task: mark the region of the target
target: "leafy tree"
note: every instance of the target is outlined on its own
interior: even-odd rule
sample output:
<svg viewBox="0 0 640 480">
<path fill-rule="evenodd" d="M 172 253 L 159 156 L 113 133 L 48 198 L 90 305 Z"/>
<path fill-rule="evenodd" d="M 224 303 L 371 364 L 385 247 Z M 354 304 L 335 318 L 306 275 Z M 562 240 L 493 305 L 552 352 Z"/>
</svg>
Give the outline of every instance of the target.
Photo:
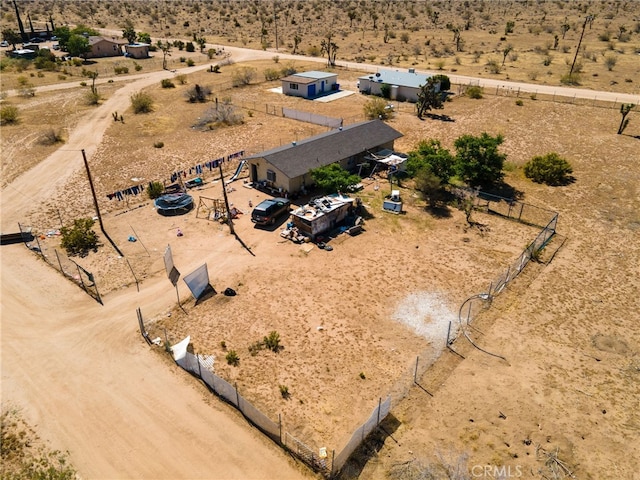
<svg viewBox="0 0 640 480">
<path fill-rule="evenodd" d="M 537 183 L 544 183 L 548 185 L 562 185 L 568 183 L 570 174 L 574 171 L 567 160 L 561 157 L 557 153 L 553 152 L 542 156 L 535 156 L 525 164 L 524 169 L 525 176 Z"/>
<path fill-rule="evenodd" d="M 358 175 L 351 174 L 336 162 L 327 166 L 321 167 L 311 170 L 310 174 L 317 185 L 321 188 L 330 193 L 334 193 L 339 191 L 343 191 L 349 186 L 359 183 L 361 179 Z"/>
<path fill-rule="evenodd" d="M 75 28 L 71 30 L 71 34 L 81 35 L 86 36 L 98 36 L 99 32 L 98 31 L 87 26 L 83 24 L 78 24 Z"/>
<path fill-rule="evenodd" d="M 506 154 L 498 152 L 498 146 L 502 144 L 504 140 L 503 136 L 499 134 L 495 138 L 484 132 L 479 137 L 468 135 L 464 135 L 455 140 L 454 144 L 456 149 L 456 162 L 455 167 L 457 175 L 464 181 L 473 187 L 485 187 L 490 186 L 502 180 L 504 176 L 503 169 Z"/>
<path fill-rule="evenodd" d="M 138 42 L 143 43 L 145 43 L 151 45 L 152 43 L 150 34 L 145 32 L 140 32 L 142 33 L 139 33 L 137 38 Z"/>
<path fill-rule="evenodd" d="M 413 177 L 417 175 L 419 171 L 427 169 L 438 178 L 442 184 L 447 184 L 455 172 L 455 159 L 451 153 L 446 149 L 442 147 L 440 141 L 433 139 L 419 141 L 416 150 L 409 152 L 409 156 L 406 169 L 408 174 Z"/>
<path fill-rule="evenodd" d="M 377 119 L 386 120 L 392 118 L 394 113 L 393 108 L 388 108 L 389 106 L 383 98 L 375 97 L 370 100 L 366 102 L 363 108 L 366 118 L 371 119 Z"/>
<path fill-rule="evenodd" d="M 68 41 L 67 46 L 67 50 L 71 56 L 84 57 L 90 50 L 89 39 L 82 35 L 72 34 Z"/>
<path fill-rule="evenodd" d="M 420 169 L 415 178 L 415 187 L 421 194 L 423 198 L 428 202 L 430 207 L 434 207 L 439 202 L 442 197 L 442 193 L 443 191 L 441 179 L 436 175 L 427 167 Z"/>
<path fill-rule="evenodd" d="M 627 117 L 627 116 L 635 106 L 634 104 L 622 104 L 620 110 L 622 117 L 620 125 L 617 134 L 622 134 L 624 130 L 625 130 L 629 123 L 629 119 L 625 117 Z"/>
<path fill-rule="evenodd" d="M 432 77 L 435 81 L 440 83 L 440 91 L 443 92 L 449 91 L 451 88 L 451 82 L 448 76 L 443 74 L 437 74 L 439 75 L 435 75 Z"/>
<path fill-rule="evenodd" d="M 66 50 L 68 42 L 71 36 L 71 29 L 67 26 L 62 26 L 56 28 L 53 33 L 58 39 L 58 43 L 62 50 Z"/>
<path fill-rule="evenodd" d="M 443 95 L 438 89 L 439 82 L 433 78 L 435 77 L 429 77 L 425 85 L 421 86 L 419 91 L 416 105 L 418 118 L 422 119 L 425 112 L 434 109 L 441 109 L 444 107 L 443 102 Z"/>
<path fill-rule="evenodd" d="M 187 41 L 185 48 L 187 52 L 195 52 L 195 47 L 193 43 L 194 42 L 189 41 L 188 43 Z"/>
<path fill-rule="evenodd" d="M 96 234 L 92 229 L 95 222 L 90 218 L 75 219 L 72 227 L 62 227 L 61 232 L 62 236 L 61 245 L 67 252 L 70 256 L 78 255 L 82 257 L 86 256 L 90 250 L 96 251 L 98 246 L 98 239 Z"/>
<path fill-rule="evenodd" d="M 22 40 L 22 38 L 20 34 L 16 32 L 12 29 L 3 29 L 2 32 L 2 38 L 6 41 L 12 45 L 14 50 L 16 49 L 16 44 L 20 43 Z"/>
<path fill-rule="evenodd" d="M 380 85 L 380 93 L 382 97 L 386 99 L 390 99 L 391 93 L 391 85 L 387 83 L 383 83 L 381 84 Z"/>
<path fill-rule="evenodd" d="M 136 42 L 137 34 L 130 20 L 127 20 L 124 27 L 122 36 L 130 43 L 128 44 L 133 44 Z"/>
</svg>

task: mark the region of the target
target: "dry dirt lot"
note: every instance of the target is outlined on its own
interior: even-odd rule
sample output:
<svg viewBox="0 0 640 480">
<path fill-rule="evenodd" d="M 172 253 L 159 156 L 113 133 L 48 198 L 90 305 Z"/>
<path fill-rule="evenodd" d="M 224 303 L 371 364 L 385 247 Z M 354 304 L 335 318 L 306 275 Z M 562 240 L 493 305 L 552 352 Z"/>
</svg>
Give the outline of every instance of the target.
<svg viewBox="0 0 640 480">
<path fill-rule="evenodd" d="M 474 214 L 485 230 L 468 229 L 463 214 L 452 207 L 446 216 L 433 217 L 409 188 L 402 189 L 407 214 L 398 217 L 380 212 L 381 200 L 389 185 L 381 178 L 370 180 L 361 195 L 370 217 L 361 236 L 334 238 L 331 253 L 313 247 L 308 253 L 272 231 L 255 229 L 245 213 L 235 221 L 237 233 L 256 256 L 244 250 L 223 225 L 195 218 L 195 211 L 181 217 L 160 217 L 142 196 L 127 206 L 106 199 L 108 193 L 129 186 L 132 179 L 161 180 L 175 170 L 241 150 L 251 153 L 320 132 L 323 128 L 264 114 L 263 104 L 286 105 L 331 116 L 355 119 L 367 99 L 357 94 L 326 104 L 283 98 L 264 84 L 226 91 L 219 87 L 237 64 L 219 74 L 195 73 L 175 89 L 148 88 L 155 101 L 154 113 L 140 116 L 124 110 L 125 123 L 112 122 L 90 161 L 107 230 L 126 255 L 144 290 L 151 285 L 169 294 L 173 287 L 156 287 L 156 278 L 163 275 L 162 252 L 171 243 L 177 267 L 185 275 L 206 261 L 214 288 L 234 287 L 239 295 L 230 299 L 219 294 L 196 306 L 181 283 L 179 287 L 185 312 L 177 308 L 140 305 L 159 337 L 166 331 L 173 342 L 191 334 L 196 352 L 216 355 L 215 369 L 272 418 L 282 413 L 285 429 L 314 446 L 340 449 L 352 431 L 368 415 L 381 395 L 392 394 L 394 401 L 387 437 L 369 446 L 368 462 L 351 464 L 345 475 L 384 479 L 402 466 L 438 463 L 438 451 L 453 464 L 466 454 L 470 473 L 477 466 L 507 466 L 532 478 L 541 478 L 545 452 L 555 452 L 579 478 L 633 478 L 639 459 L 633 447 L 640 425 L 637 406 L 640 377 L 638 323 L 639 202 L 638 138 L 640 127 L 635 114 L 625 135 L 615 135 L 620 118 L 619 109 L 557 103 L 526 98 L 520 107 L 513 97 L 455 98 L 443 110 L 454 122 L 422 121 L 403 111 L 389 124 L 405 135 L 395 144 L 400 151 L 410 151 L 419 139 L 436 138 L 452 150 L 455 138 L 466 133 L 503 133 L 508 161 L 507 183 L 522 193 L 524 201 L 560 212 L 558 231 L 566 242 L 549 264 L 530 264 L 523 275 L 477 320 L 478 344 L 507 358 L 505 362 L 473 349 L 461 338 L 453 346 L 465 359 L 446 351 L 419 381 L 423 388 L 410 387 L 415 359 L 435 357 L 443 346 L 441 329 L 420 335 L 401 322 L 408 310 L 424 324 L 445 325 L 466 297 L 479 292 L 518 255 L 536 231 L 496 217 Z M 38 125 L 55 104 L 67 122 L 55 125 L 68 131 L 81 123 L 87 109 L 78 100 L 79 92 L 39 94 L 20 103 L 24 125 L 36 125 L 29 132 L 19 126 L 3 127 L 3 186 L 52 152 L 45 147 L 25 148 L 44 125 L 55 124 L 54 117 Z M 80 170 L 21 220 L 45 232 L 93 211 L 84 173 Z M 207 107 L 185 103 L 183 91 L 196 83 L 213 85 L 214 94 L 254 108 L 241 126 L 205 131 L 191 129 Z M 135 294 L 135 286 L 122 259 L 106 243 L 98 252 L 77 261 L 95 274 L 106 301 Z M 572 162 L 576 182 L 566 187 L 548 187 L 530 183 L 519 169 L 532 156 L 555 151 Z M 230 201 L 247 213 L 264 195 L 245 187 L 242 178 L 231 185 Z M 263 351 L 251 357 L 247 347 L 273 330 L 279 331 L 284 348 L 279 354 Z M 221 198 L 221 186 L 214 175 L 205 175 L 206 185 L 193 196 Z M 242 361 L 237 369 L 226 365 L 221 341 L 238 352 Z M 358 72 L 339 72 L 346 89 L 354 83 Z M 280 396 L 279 385 L 287 385 L 292 395 L 287 401 Z M 107 83 L 100 91 L 107 99 L 117 87 Z M 274 62 L 250 64 L 260 70 Z M 67 445 L 73 457 L 80 445 Z M 126 242 L 133 233 L 139 242 Z"/>
</svg>

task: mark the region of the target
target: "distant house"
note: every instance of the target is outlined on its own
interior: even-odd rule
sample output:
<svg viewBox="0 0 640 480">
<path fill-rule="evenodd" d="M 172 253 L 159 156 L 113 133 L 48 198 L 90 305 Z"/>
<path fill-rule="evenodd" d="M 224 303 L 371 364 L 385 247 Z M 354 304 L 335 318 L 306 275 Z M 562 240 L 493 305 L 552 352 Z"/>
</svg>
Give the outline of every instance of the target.
<svg viewBox="0 0 640 480">
<path fill-rule="evenodd" d="M 309 173 L 312 169 L 336 163 L 353 172 L 368 154 L 385 149 L 393 150 L 394 141 L 404 135 L 379 120 L 372 120 L 351 125 L 324 133 L 245 158 L 250 166 L 250 178 L 254 185 L 268 190 L 277 195 L 302 191 L 313 184 L 313 179 Z"/>
<path fill-rule="evenodd" d="M 122 49 L 122 45 L 127 44 L 126 40 L 118 39 L 115 37 L 108 38 L 99 36 L 88 36 L 90 51 L 84 56 L 88 58 L 110 57 L 123 55 Z"/>
<path fill-rule="evenodd" d="M 133 58 L 140 59 L 149 58 L 149 49 L 150 45 L 145 43 L 135 43 L 133 44 L 128 44 L 124 45 L 126 56 Z"/>
<path fill-rule="evenodd" d="M 365 75 L 358 78 L 358 88 L 361 93 L 377 95 L 382 95 L 382 85 L 389 85 L 390 88 L 389 95 L 390 100 L 417 102 L 420 87 L 425 85 L 428 79 L 431 75 L 416 73 L 414 68 L 412 68 L 405 72 L 394 70 L 382 70 L 374 74 Z M 437 91 L 440 90 L 438 85 Z"/>
<path fill-rule="evenodd" d="M 338 90 L 339 86 L 337 82 L 337 74 L 317 71 L 309 71 L 288 76 L 281 79 L 282 85 L 282 92 L 287 95 L 293 96 L 297 96 L 309 99 L 314 98 L 325 93 Z"/>
<path fill-rule="evenodd" d="M 12 58 L 26 59 L 30 60 L 31 59 L 35 59 L 37 55 L 36 51 L 31 49 L 27 49 L 23 48 L 24 49 L 19 49 L 8 51 L 7 54 L 8 55 Z"/>
</svg>

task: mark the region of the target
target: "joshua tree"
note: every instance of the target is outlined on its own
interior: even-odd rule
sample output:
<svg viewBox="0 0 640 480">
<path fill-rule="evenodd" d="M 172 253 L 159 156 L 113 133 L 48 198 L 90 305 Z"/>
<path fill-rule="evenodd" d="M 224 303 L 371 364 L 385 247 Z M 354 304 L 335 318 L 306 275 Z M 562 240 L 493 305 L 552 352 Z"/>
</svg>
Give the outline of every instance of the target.
<svg viewBox="0 0 640 480">
<path fill-rule="evenodd" d="M 630 119 L 626 118 L 626 117 L 635 106 L 634 104 L 622 104 L 620 110 L 622 117 L 617 134 L 622 134 L 628 125 Z"/>
<path fill-rule="evenodd" d="M 333 40 L 333 32 L 329 31 L 326 35 L 321 41 L 321 49 L 322 53 L 327 55 L 328 65 L 332 67 L 335 66 L 336 57 L 338 48 L 339 48 Z"/>
</svg>

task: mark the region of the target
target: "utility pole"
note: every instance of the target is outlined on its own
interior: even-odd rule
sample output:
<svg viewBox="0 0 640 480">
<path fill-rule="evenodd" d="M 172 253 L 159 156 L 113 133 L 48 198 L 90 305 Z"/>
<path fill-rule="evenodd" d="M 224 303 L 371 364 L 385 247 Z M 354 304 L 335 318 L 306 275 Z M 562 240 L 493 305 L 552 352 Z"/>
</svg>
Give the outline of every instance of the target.
<svg viewBox="0 0 640 480">
<path fill-rule="evenodd" d="M 276 5 L 276 1 L 274 0 L 274 5 L 273 3 L 274 11 L 274 15 L 275 35 L 275 44 L 276 50 L 278 53 L 278 37 L 277 20 Z"/>
<path fill-rule="evenodd" d="M 220 178 L 223 189 L 224 200 L 227 212 L 227 219 L 231 233 L 235 235 L 234 227 L 231 216 L 230 208 L 227 195 L 226 188 L 224 181 L 222 166 L 223 161 L 219 161 L 218 164 L 219 166 Z"/>
<path fill-rule="evenodd" d="M 112 245 L 118 254 L 122 257 L 124 257 L 124 255 L 113 241 L 109 236 L 106 231 L 103 224 L 101 214 L 99 208 L 98 202 L 93 183 L 85 151 L 84 149 L 81 150 L 89 182 L 95 208 L 99 222 L 100 227 L 102 232 L 107 239 Z"/>
<path fill-rule="evenodd" d="M 582 31 L 576 51 L 571 68 L 569 74 L 570 75 L 572 74 L 574 69 L 577 58 L 583 37 L 588 23 L 593 22 L 594 17 L 591 15 L 589 15 L 585 18 L 585 22 L 584 22 Z"/>
</svg>

